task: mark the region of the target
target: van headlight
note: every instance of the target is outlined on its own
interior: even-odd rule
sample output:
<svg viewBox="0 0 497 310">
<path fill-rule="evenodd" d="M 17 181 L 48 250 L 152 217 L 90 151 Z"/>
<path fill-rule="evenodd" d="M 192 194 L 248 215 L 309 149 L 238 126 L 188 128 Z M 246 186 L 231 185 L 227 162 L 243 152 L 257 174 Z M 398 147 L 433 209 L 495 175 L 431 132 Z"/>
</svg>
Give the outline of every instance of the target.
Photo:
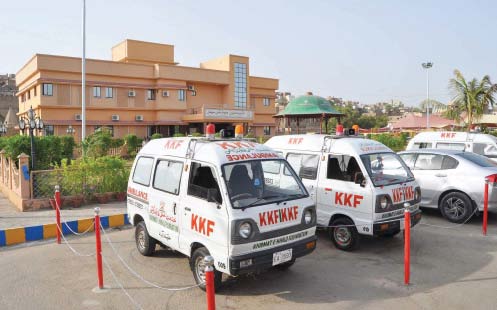
<svg viewBox="0 0 497 310">
<path fill-rule="evenodd" d="M 418 186 L 415 190 L 415 196 L 414 198 L 416 202 L 419 201 L 420 201 L 421 193 L 421 191 L 419 187 Z"/>
<path fill-rule="evenodd" d="M 380 199 L 380 208 L 384 210 L 385 209 L 388 207 L 389 203 L 389 201 L 387 197 L 386 196 L 382 196 Z"/>
<path fill-rule="evenodd" d="M 244 238 L 246 239 L 249 238 L 252 232 L 252 225 L 248 222 L 243 222 L 239 227 L 239 235 Z"/>
<path fill-rule="evenodd" d="M 304 220 L 305 224 L 310 224 L 312 221 L 313 215 L 311 210 L 307 210 L 306 212 L 305 210 L 304 216 Z"/>
</svg>

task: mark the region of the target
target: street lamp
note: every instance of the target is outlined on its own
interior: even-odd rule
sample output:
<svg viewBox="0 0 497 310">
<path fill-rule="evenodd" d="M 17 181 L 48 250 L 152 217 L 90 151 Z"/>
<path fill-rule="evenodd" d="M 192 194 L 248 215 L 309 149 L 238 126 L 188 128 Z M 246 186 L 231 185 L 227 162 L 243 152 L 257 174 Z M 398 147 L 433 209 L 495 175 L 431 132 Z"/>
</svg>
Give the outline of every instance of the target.
<svg viewBox="0 0 497 310">
<path fill-rule="evenodd" d="M 71 126 L 73 125 L 69 125 L 67 129 L 66 130 L 67 134 L 73 135 L 75 133 L 75 129 Z"/>
<path fill-rule="evenodd" d="M 38 116 L 37 116 L 31 106 L 27 113 L 27 117 L 23 116 L 19 117 L 19 127 L 23 134 L 25 129 L 29 129 L 31 148 L 31 170 L 34 170 L 35 158 L 35 154 L 34 137 L 33 133 L 35 129 L 42 130 L 44 126 L 42 119 Z"/>
<path fill-rule="evenodd" d="M 427 70 L 426 71 L 427 89 L 427 105 L 426 109 L 427 113 L 426 120 L 426 128 L 429 129 L 429 108 L 430 104 L 429 93 L 429 69 L 433 66 L 433 62 L 424 62 L 426 63 L 422 63 L 422 67 Z"/>
</svg>

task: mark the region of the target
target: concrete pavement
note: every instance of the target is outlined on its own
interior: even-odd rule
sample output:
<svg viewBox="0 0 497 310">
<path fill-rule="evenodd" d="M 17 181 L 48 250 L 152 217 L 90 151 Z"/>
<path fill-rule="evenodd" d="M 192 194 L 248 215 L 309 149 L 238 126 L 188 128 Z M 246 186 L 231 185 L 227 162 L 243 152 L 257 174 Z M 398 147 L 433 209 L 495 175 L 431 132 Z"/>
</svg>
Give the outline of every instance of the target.
<svg viewBox="0 0 497 310">
<path fill-rule="evenodd" d="M 489 236 L 481 237 L 481 217 L 473 219 L 465 226 L 456 226 L 447 222 L 435 211 L 426 210 L 422 222 L 436 227 L 421 225 L 414 228 L 412 234 L 412 249 L 411 284 L 408 288 L 403 285 L 403 240 L 401 235 L 391 239 L 369 238 L 362 240 L 360 249 L 351 253 L 336 250 L 323 232 L 319 233 L 318 247 L 314 253 L 301 259 L 287 272 L 271 271 L 258 275 L 246 276 L 228 280 L 216 297 L 217 309 L 256 309 L 260 310 L 297 309 L 386 309 L 391 308 L 414 309 L 495 309 L 495 289 L 497 281 L 497 214 L 490 214 Z M 0 267 L 3 272 L 0 284 L 0 304 L 7 309 L 131 309 L 136 308 L 113 279 L 109 270 L 104 269 L 104 283 L 110 289 L 102 294 L 93 292 L 97 283 L 95 257 L 77 257 L 65 246 L 45 242 L 9 247 L 0 250 Z M 123 230 L 108 230 L 108 234 L 119 254 L 127 264 L 146 279 L 162 286 L 174 287 L 192 285 L 194 281 L 186 258 L 175 252 L 161 249 L 152 257 L 143 257 L 137 252 L 134 242 L 134 229 L 127 228 Z M 131 298 L 143 309 L 205 309 L 205 293 L 197 288 L 184 291 L 172 292 L 151 288 L 128 272 L 103 238 L 103 255 Z M 84 253 L 94 253 L 94 234 L 90 233 L 87 237 L 70 237 L 69 241 L 77 251 Z"/>
</svg>

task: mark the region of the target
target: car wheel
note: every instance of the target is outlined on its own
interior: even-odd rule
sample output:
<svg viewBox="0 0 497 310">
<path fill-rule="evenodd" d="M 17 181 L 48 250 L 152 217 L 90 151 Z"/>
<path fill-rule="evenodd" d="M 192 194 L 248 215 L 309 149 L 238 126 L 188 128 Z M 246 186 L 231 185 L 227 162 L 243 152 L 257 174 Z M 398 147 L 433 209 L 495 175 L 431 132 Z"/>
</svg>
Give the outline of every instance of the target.
<svg viewBox="0 0 497 310">
<path fill-rule="evenodd" d="M 156 245 L 156 240 L 149 236 L 145 223 L 142 221 L 137 224 L 135 231 L 135 240 L 137 248 L 140 253 L 145 256 L 150 256 L 154 253 Z"/>
<path fill-rule="evenodd" d="M 208 250 L 204 246 L 195 250 L 190 260 L 190 266 L 196 283 L 202 290 L 206 291 L 205 278 L 205 268 L 206 266 L 204 260 L 205 257 L 210 255 Z M 218 271 L 214 268 L 214 287 L 216 292 L 221 286 L 222 280 L 222 273 Z"/>
<path fill-rule="evenodd" d="M 338 218 L 331 223 L 329 232 L 331 240 L 338 249 L 346 251 L 351 251 L 355 249 L 358 243 L 359 239 L 359 235 L 355 226 L 350 226 L 355 224 L 348 218 Z"/>
<path fill-rule="evenodd" d="M 451 222 L 456 223 L 462 223 L 469 219 L 473 214 L 474 209 L 471 201 L 468 196 L 463 193 L 457 192 L 451 192 L 444 196 L 441 201 L 439 207 L 442 214 L 445 218 Z"/>
</svg>

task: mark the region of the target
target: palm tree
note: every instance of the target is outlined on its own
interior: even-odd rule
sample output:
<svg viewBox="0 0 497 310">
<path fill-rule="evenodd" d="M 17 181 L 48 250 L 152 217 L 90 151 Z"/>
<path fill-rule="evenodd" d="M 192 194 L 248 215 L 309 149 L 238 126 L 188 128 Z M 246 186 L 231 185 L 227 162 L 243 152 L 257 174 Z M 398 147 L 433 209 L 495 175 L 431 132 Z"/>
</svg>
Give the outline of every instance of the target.
<svg viewBox="0 0 497 310">
<path fill-rule="evenodd" d="M 495 103 L 494 94 L 497 90 L 497 84 L 492 84 L 488 75 L 485 75 L 479 82 L 475 77 L 470 81 L 466 81 L 466 80 L 460 71 L 456 69 L 454 72 L 455 77 L 449 80 L 449 88 L 453 95 L 453 109 L 452 114 L 466 112 L 468 125 L 468 131 L 470 130 L 474 121 L 478 119 L 483 115 L 485 106 L 492 105 Z"/>
</svg>

